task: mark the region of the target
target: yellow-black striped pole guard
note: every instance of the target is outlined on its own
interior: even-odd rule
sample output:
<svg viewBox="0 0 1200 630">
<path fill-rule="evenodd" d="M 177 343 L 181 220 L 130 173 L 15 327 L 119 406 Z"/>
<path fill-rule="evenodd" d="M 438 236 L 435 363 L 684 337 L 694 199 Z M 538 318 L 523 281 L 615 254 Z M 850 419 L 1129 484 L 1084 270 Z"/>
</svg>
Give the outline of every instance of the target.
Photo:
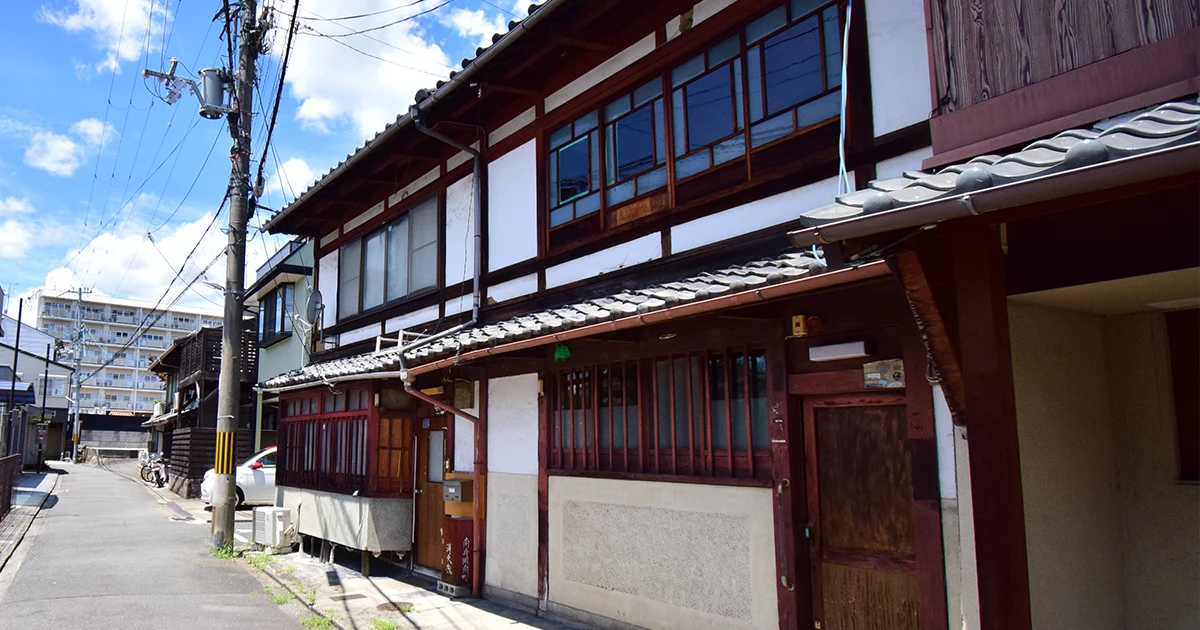
<svg viewBox="0 0 1200 630">
<path fill-rule="evenodd" d="M 217 432 L 216 437 L 215 462 L 214 467 L 216 474 L 233 474 L 234 468 L 234 437 L 236 435 L 232 432 Z"/>
</svg>

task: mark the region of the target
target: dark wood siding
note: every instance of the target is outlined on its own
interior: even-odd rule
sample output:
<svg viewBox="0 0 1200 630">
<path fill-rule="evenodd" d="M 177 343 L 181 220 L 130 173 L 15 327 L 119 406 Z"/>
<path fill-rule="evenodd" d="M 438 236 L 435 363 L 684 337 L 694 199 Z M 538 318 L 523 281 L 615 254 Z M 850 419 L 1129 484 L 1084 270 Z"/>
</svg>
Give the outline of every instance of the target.
<svg viewBox="0 0 1200 630">
<path fill-rule="evenodd" d="M 929 0 L 934 73 L 941 114 L 949 113 L 1127 51 L 1158 42 L 1200 26 L 1200 9 L 1196 0 L 973 0 Z"/>
</svg>

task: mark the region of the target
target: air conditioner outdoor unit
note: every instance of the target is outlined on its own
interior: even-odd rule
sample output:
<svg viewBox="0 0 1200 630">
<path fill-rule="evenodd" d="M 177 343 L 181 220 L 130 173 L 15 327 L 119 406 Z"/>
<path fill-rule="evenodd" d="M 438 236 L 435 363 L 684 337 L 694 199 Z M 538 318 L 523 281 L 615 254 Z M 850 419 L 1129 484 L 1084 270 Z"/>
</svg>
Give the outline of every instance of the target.
<svg viewBox="0 0 1200 630">
<path fill-rule="evenodd" d="M 282 507 L 255 507 L 254 512 L 252 542 L 265 548 L 276 549 L 290 547 L 295 539 L 295 532 L 292 526 L 291 509 Z"/>
</svg>

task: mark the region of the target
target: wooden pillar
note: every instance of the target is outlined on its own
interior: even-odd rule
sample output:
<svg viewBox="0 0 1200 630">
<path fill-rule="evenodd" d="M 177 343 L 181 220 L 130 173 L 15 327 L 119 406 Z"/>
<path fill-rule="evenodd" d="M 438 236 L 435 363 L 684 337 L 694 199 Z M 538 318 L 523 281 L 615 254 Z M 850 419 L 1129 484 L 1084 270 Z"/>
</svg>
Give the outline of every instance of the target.
<svg viewBox="0 0 1200 630">
<path fill-rule="evenodd" d="M 488 391 L 489 383 L 486 368 L 481 368 L 477 401 L 477 421 L 474 426 L 473 539 L 472 559 L 473 563 L 472 578 L 472 593 L 474 597 L 481 597 L 483 592 L 485 565 L 486 525 L 486 492 L 488 457 Z"/>
<path fill-rule="evenodd" d="M 789 321 L 780 319 L 772 323 L 772 336 L 767 348 L 768 416 L 772 458 L 773 504 L 776 539 L 776 584 L 780 628 L 791 628 L 811 626 L 811 601 L 809 595 L 809 574 L 807 548 L 797 544 L 797 527 L 803 529 L 803 517 L 805 485 L 802 475 L 803 434 L 801 430 L 791 436 L 789 431 L 793 415 L 788 395 L 787 370 L 785 340 L 790 332 Z"/>
<path fill-rule="evenodd" d="M 998 233 L 993 227 L 981 226 L 954 235 L 953 248 L 955 281 L 968 440 L 973 503 L 981 630 L 1030 630 L 1031 621 L 1023 497 L 1007 309 L 1004 258 Z"/>
</svg>

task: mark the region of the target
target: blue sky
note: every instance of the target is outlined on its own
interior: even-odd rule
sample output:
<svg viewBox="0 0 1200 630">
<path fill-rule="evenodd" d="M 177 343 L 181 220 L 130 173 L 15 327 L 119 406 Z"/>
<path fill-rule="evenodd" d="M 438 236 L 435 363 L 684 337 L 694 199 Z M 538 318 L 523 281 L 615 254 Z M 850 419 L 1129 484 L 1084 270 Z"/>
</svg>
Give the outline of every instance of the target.
<svg viewBox="0 0 1200 630">
<path fill-rule="evenodd" d="M 225 65 L 226 45 L 220 38 L 219 0 L 36 0 L 0 5 L 0 201 L 0 283 L 9 295 L 29 295 L 38 290 L 55 293 L 81 285 L 114 296 L 157 301 L 182 266 L 181 278 L 168 291 L 168 301 L 180 295 L 184 284 L 215 260 L 206 276 L 218 282 L 223 278 L 224 215 L 212 221 L 228 180 L 230 140 L 224 122 L 200 119 L 195 98 L 186 92 L 173 106 L 165 102 L 162 86 L 140 76 L 144 67 L 165 71 L 171 57 L 179 59 L 179 74 L 194 77 L 198 69 Z M 260 204 L 277 209 L 404 110 L 417 90 L 435 84 L 518 14 L 524 16 L 529 2 L 516 0 L 301 0 L 299 29 L 293 47 L 277 123 L 264 171 L 268 178 Z M 266 119 L 277 85 L 292 0 L 269 0 L 266 5 L 277 9 L 271 54 L 260 59 L 253 169 L 261 156 Z M 248 282 L 257 267 L 284 239 L 262 236 L 252 226 L 248 254 Z M 194 305 L 220 301 L 217 292 L 198 285 L 180 300 Z"/>
</svg>

